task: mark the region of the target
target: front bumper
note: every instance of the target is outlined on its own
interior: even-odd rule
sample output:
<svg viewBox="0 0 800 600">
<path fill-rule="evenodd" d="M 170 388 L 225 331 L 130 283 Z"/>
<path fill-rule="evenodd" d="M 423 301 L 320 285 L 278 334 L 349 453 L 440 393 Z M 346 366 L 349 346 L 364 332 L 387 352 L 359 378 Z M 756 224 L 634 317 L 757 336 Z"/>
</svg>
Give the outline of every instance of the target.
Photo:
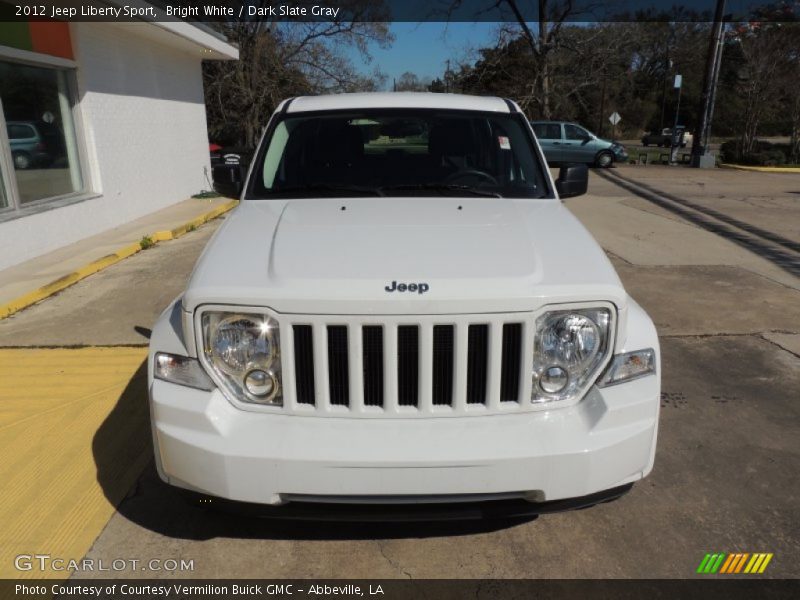
<svg viewBox="0 0 800 600">
<path fill-rule="evenodd" d="M 278 505 L 293 501 L 351 503 L 367 500 L 374 503 L 470 501 L 480 494 L 485 499 L 525 499 L 539 502 L 586 496 L 638 481 L 652 470 L 658 421 L 659 391 L 658 377 L 648 377 L 601 390 L 593 388 L 581 402 L 571 407 L 546 411 L 502 415 L 414 419 L 348 419 L 244 412 L 231 405 L 219 390 L 205 392 L 154 379 L 150 382 L 151 414 L 158 471 L 162 479 L 175 486 L 234 501 Z"/>
</svg>

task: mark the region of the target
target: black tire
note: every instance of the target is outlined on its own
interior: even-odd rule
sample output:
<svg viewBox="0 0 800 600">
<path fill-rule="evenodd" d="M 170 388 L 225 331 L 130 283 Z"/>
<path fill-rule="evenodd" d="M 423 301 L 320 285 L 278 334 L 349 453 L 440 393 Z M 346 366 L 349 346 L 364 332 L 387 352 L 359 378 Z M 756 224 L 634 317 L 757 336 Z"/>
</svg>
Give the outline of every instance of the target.
<svg viewBox="0 0 800 600">
<path fill-rule="evenodd" d="M 30 168 L 33 166 L 33 162 L 32 158 L 28 153 L 21 151 L 17 151 L 12 154 L 14 166 L 16 170 L 25 170 Z"/>
<path fill-rule="evenodd" d="M 602 151 L 596 156 L 595 161 L 595 165 L 599 168 L 608 168 L 612 166 L 614 162 L 614 155 L 610 152 L 606 151 Z"/>
</svg>

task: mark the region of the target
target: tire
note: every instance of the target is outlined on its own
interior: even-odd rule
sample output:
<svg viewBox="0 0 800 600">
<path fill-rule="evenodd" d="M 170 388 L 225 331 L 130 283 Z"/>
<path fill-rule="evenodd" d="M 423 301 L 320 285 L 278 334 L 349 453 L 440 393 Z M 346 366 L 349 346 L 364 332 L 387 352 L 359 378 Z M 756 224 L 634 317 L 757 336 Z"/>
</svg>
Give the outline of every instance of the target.
<svg viewBox="0 0 800 600">
<path fill-rule="evenodd" d="M 14 152 L 13 155 L 13 160 L 15 169 L 20 170 L 25 170 L 31 168 L 33 162 L 31 156 L 25 152 Z"/>
<path fill-rule="evenodd" d="M 614 161 L 614 157 L 612 153 L 607 151 L 603 151 L 598 154 L 595 160 L 595 165 L 600 168 L 608 168 L 612 166 Z"/>
</svg>

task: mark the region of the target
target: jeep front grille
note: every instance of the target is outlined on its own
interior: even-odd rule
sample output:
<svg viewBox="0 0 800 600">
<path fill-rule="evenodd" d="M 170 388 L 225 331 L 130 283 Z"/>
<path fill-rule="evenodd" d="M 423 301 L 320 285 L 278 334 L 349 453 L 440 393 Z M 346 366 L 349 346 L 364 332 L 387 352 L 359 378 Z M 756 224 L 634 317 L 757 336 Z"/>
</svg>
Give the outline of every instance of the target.
<svg viewBox="0 0 800 600">
<path fill-rule="evenodd" d="M 530 384 L 526 366 L 531 363 L 532 333 L 527 315 L 418 316 L 412 324 L 407 317 L 293 317 L 281 339 L 291 341 L 293 348 L 284 348 L 283 360 L 285 408 L 299 412 L 328 413 L 341 416 L 391 416 L 458 415 L 470 413 L 505 412 L 529 407 Z"/>
</svg>

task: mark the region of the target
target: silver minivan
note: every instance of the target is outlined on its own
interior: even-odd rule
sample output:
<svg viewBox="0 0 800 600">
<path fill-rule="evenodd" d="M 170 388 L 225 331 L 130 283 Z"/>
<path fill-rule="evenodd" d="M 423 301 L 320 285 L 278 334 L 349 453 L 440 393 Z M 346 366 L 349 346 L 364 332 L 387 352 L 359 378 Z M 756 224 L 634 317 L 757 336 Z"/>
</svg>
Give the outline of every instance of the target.
<svg viewBox="0 0 800 600">
<path fill-rule="evenodd" d="M 568 163 L 583 163 L 605 168 L 612 166 L 615 161 L 625 162 L 629 157 L 623 145 L 600 138 L 576 123 L 553 121 L 533 121 L 531 124 L 547 160 L 550 165 Z"/>
</svg>

